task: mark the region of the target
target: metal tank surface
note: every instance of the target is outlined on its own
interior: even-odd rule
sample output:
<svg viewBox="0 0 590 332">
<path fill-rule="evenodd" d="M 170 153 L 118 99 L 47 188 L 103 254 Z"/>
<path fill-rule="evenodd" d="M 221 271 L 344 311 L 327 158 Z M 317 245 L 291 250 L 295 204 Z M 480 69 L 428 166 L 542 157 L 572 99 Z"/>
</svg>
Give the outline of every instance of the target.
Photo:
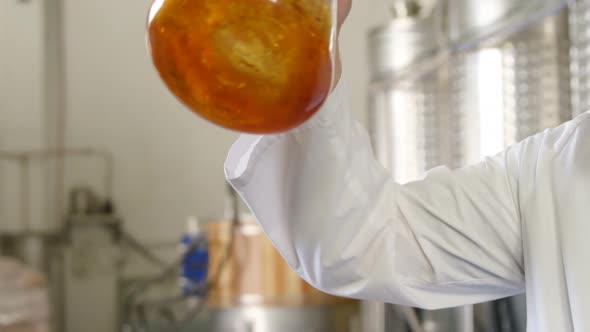
<svg viewBox="0 0 590 332">
<path fill-rule="evenodd" d="M 487 43 L 491 40 L 512 35 L 516 32 L 545 17 L 550 16 L 566 7 L 568 0 L 525 0 L 515 1 L 505 0 L 485 1 L 463 0 L 452 0 L 447 3 L 447 34 L 454 50 L 463 51 L 483 43 Z"/>
<path fill-rule="evenodd" d="M 507 38 L 494 41 L 474 51 L 458 54 L 451 59 L 450 72 L 450 125 L 452 165 L 458 167 L 475 162 L 483 157 L 500 151 L 505 148 L 545 129 L 554 127 L 570 119 L 572 112 L 570 97 L 569 54 L 569 42 L 566 10 L 560 12 L 533 23 Z M 512 1 L 503 1 L 508 3 L 506 9 L 510 8 Z M 467 14 L 471 22 L 473 16 Z M 456 20 L 458 26 L 462 25 L 460 21 Z"/>
<path fill-rule="evenodd" d="M 572 115 L 571 81 L 578 96 L 572 100 L 577 113 L 590 106 L 590 77 L 586 68 L 590 57 L 590 0 L 576 2 L 576 6 L 584 9 L 575 14 L 578 48 L 573 47 L 572 56 L 579 71 L 570 78 L 570 45 L 566 1 L 536 0 L 499 0 L 493 1 L 467 0 L 440 2 L 445 5 L 443 22 L 430 18 L 396 19 L 370 33 L 371 82 L 370 89 L 370 127 L 375 155 L 399 183 L 418 179 L 429 169 L 442 163 L 457 168 L 476 162 L 530 136 L 569 120 Z M 424 331 L 524 331 L 526 312 L 524 295 L 464 308 L 437 312 L 420 312 Z M 385 325 L 389 324 L 388 316 L 396 316 L 391 308 L 385 311 Z"/>
<path fill-rule="evenodd" d="M 569 26 L 570 37 L 572 45 L 571 49 L 572 101 L 573 112 L 574 116 L 590 110 L 590 1 L 586 0 L 577 0 L 570 3 Z"/>
<path fill-rule="evenodd" d="M 451 162 L 452 167 L 459 167 L 474 163 L 547 128 L 555 127 L 570 119 L 572 114 L 570 86 L 570 68 L 567 11 L 561 10 L 546 17 L 515 28 L 511 34 L 491 39 L 469 52 L 457 52 L 449 62 L 449 94 L 450 106 L 448 118 Z M 477 330 L 490 331 L 508 326 L 510 331 L 526 331 L 526 302 L 523 295 L 475 306 Z M 481 11 L 475 5 L 479 1 L 463 1 L 475 10 L 471 14 L 463 8 L 461 15 L 453 15 L 457 20 L 451 20 L 450 30 L 460 35 L 471 35 L 470 31 L 460 31 L 460 27 L 472 29 L 470 25 Z M 506 12 L 513 10 L 514 1 L 495 1 L 496 13 L 500 13 L 498 6 L 504 3 Z M 517 17 L 524 17 L 522 13 L 512 13 Z M 458 17 L 464 17 L 467 22 L 461 22 Z M 504 313 L 502 317 L 497 316 L 500 311 Z M 499 15 L 500 20 L 509 20 Z M 527 8 L 524 1 L 521 8 Z M 502 26 L 502 22 L 495 25 Z"/>
<path fill-rule="evenodd" d="M 420 62 L 437 56 L 440 52 L 440 37 L 438 21 L 435 16 L 422 17 L 419 13 L 413 17 L 397 17 L 384 26 L 372 30 L 369 37 L 371 78 L 373 85 L 370 97 L 370 109 L 369 118 L 373 148 L 376 156 L 383 166 L 390 170 L 392 176 L 397 182 L 404 183 L 420 179 L 428 169 L 446 163 L 447 157 L 444 127 L 440 123 L 445 123 L 447 78 L 445 69 L 428 70 L 421 74 L 409 73 L 412 77 L 408 79 L 405 70 Z M 458 327 L 457 308 L 433 311 L 420 311 L 419 316 L 425 332 L 463 331 Z M 405 320 L 400 307 L 392 305 L 384 305 L 382 324 L 365 328 L 378 332 L 391 331 L 406 331 Z"/>
<path fill-rule="evenodd" d="M 572 118 L 572 112 L 570 95 L 570 72 L 568 27 L 566 10 L 561 13 L 548 17 L 516 35 L 501 47 L 503 58 L 505 145 L 510 145 L 537 133 L 547 128 L 555 127 Z"/>
<path fill-rule="evenodd" d="M 273 332 L 277 331 L 292 332 L 361 332 L 354 326 L 358 319 L 358 301 L 336 297 L 320 292 L 308 284 L 293 272 L 252 217 L 242 219 L 237 227 L 227 220 L 211 222 L 205 226 L 209 244 L 210 256 L 210 265 L 213 270 L 223 262 L 229 243 L 233 243 L 231 255 L 227 258 L 224 269 L 220 270 L 218 278 L 209 291 L 207 300 L 208 310 L 208 332 Z M 231 231 L 235 232 L 232 241 Z"/>
<path fill-rule="evenodd" d="M 246 306 L 211 310 L 209 314 L 210 323 L 208 331 L 225 332 L 274 332 L 278 331 L 291 332 L 349 332 L 353 329 L 349 318 L 357 314 L 358 308 L 351 304 L 340 304 L 338 305 L 295 307 L 265 306 Z"/>
<path fill-rule="evenodd" d="M 392 20 L 385 25 L 372 29 L 369 34 L 368 44 L 370 51 L 369 58 L 370 56 L 369 64 L 371 76 L 373 80 L 382 79 L 385 75 L 400 71 L 414 64 L 418 61 L 432 56 L 438 50 L 436 29 L 436 20 L 432 17 L 399 17 Z"/>
<path fill-rule="evenodd" d="M 440 139 L 441 131 L 438 125 L 442 120 L 443 113 L 437 112 L 437 106 L 440 102 L 440 96 L 438 92 L 440 80 L 439 73 L 424 77 L 424 81 L 405 84 L 392 91 L 384 91 L 373 96 L 371 100 L 373 110 L 384 109 L 390 109 L 390 112 L 371 112 L 373 145 L 380 162 L 391 171 L 393 177 L 399 182 L 404 183 L 419 179 L 425 171 L 442 163 L 442 151 L 444 141 Z"/>
<path fill-rule="evenodd" d="M 395 86 L 385 85 L 374 91 L 370 97 L 371 108 L 369 114 L 373 147 L 380 162 L 392 172 L 392 176 L 399 182 L 406 182 L 418 179 L 427 170 L 441 163 L 443 146 L 440 139 L 442 134 L 439 128 L 442 113 L 437 107 L 445 103 L 441 100 L 441 84 L 444 84 L 443 73 L 434 70 L 415 80 L 397 81 Z M 438 51 L 434 19 L 405 17 L 393 20 L 388 25 L 373 30 L 369 37 L 371 73 L 372 81 L 389 81 L 389 77 L 422 59 L 433 56 Z"/>
</svg>

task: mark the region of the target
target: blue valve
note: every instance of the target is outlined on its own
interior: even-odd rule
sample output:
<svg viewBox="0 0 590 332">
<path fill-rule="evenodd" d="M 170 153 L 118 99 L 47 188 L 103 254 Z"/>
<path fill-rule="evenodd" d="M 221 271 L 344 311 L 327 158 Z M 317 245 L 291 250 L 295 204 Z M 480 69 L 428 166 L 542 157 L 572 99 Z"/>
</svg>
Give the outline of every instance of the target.
<svg viewBox="0 0 590 332">
<path fill-rule="evenodd" d="M 207 282 L 208 273 L 209 255 L 207 237 L 205 233 L 200 230 L 199 224 L 197 218 L 190 218 L 187 223 L 187 232 L 182 239 L 183 252 L 182 267 L 181 272 L 183 293 L 188 296 L 198 296 L 204 293 Z"/>
</svg>

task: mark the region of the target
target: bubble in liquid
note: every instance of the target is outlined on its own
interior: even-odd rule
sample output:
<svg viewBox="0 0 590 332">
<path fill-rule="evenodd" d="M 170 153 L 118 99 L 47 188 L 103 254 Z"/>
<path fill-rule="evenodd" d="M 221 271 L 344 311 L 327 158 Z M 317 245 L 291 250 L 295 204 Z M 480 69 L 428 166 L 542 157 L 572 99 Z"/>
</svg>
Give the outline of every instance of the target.
<svg viewBox="0 0 590 332">
<path fill-rule="evenodd" d="M 327 0 L 156 0 L 151 7 L 148 20 L 148 40 L 152 59 L 162 79 L 174 95 L 193 111 L 208 120 L 223 127 L 243 132 L 256 133 L 273 133 L 288 130 L 301 124 L 319 109 L 329 93 L 332 75 L 331 42 L 331 9 Z"/>
</svg>

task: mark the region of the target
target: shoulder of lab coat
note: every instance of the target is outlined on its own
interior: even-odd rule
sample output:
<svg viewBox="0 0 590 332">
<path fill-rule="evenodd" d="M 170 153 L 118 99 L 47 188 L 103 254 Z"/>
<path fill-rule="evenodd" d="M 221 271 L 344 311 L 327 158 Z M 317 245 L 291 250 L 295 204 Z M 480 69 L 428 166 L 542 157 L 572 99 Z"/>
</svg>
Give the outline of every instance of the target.
<svg viewBox="0 0 590 332">
<path fill-rule="evenodd" d="M 430 171 L 423 180 L 403 185 L 396 184 L 387 172 L 375 159 L 366 130 L 353 119 L 345 102 L 346 88 L 340 82 L 320 112 L 304 125 L 287 133 L 265 136 L 243 135 L 232 146 L 225 164 L 226 176 L 248 205 L 264 230 L 291 268 L 316 288 L 335 295 L 407 305 L 431 309 L 481 302 L 524 292 L 524 270 L 519 202 L 527 197 L 519 191 L 522 171 L 534 171 L 539 151 L 544 149 L 556 154 L 567 145 L 582 120 L 578 119 L 557 129 L 540 134 L 478 164 L 456 170 L 440 167 Z"/>
</svg>

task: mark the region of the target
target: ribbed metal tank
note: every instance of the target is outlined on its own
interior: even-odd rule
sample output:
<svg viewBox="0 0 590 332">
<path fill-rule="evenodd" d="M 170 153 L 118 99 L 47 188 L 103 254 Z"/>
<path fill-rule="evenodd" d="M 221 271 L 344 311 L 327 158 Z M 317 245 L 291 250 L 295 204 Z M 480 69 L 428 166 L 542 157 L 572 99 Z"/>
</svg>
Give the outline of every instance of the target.
<svg viewBox="0 0 590 332">
<path fill-rule="evenodd" d="M 440 42 L 436 40 L 437 32 L 433 19 L 400 19 L 374 30 L 370 34 L 370 65 L 373 89 L 370 100 L 370 121 L 373 143 L 378 159 L 389 169 L 396 180 L 404 182 L 418 178 L 427 170 L 439 164 L 448 164 L 456 167 L 475 162 L 484 156 L 493 154 L 531 135 L 564 122 L 572 117 L 572 101 L 570 87 L 570 64 L 567 13 L 563 10 L 538 21 L 539 16 L 557 8 L 560 1 L 528 0 L 524 1 L 498 0 L 485 5 L 476 0 L 456 0 L 450 3 L 447 20 L 449 41 L 462 47 L 472 47 L 470 41 L 480 44 L 474 51 L 455 50 L 449 61 L 409 79 L 395 76 L 422 60 L 435 54 Z M 579 82 L 575 91 L 579 90 L 576 107 L 584 110 L 590 87 L 590 77 L 584 69 L 571 81 Z M 590 60 L 590 46 L 573 52 L 579 63 Z M 589 33 L 579 33 L 580 39 L 584 37 L 590 42 L 590 15 L 583 16 Z M 504 32 L 495 36 L 498 31 Z"/>
<path fill-rule="evenodd" d="M 441 113 L 436 111 L 440 104 L 439 86 L 440 80 L 438 74 L 432 74 L 425 77 L 423 81 L 409 83 L 389 91 L 384 91 L 375 95 L 372 102 L 374 103 L 373 110 L 389 108 L 390 112 L 374 111 L 371 116 L 373 141 L 378 158 L 385 167 L 389 169 L 396 180 L 403 183 L 420 178 L 426 170 L 441 164 L 443 146 L 440 139 L 441 131 L 439 127 Z"/>
<path fill-rule="evenodd" d="M 449 130 L 451 143 L 451 165 L 458 167 L 476 162 L 485 156 L 493 154 L 547 128 L 555 127 L 571 118 L 572 114 L 570 82 L 570 68 L 567 11 L 563 10 L 527 26 L 506 38 L 493 40 L 475 51 L 460 53 L 452 58 L 449 66 L 450 104 Z M 526 313 L 524 295 L 497 302 L 477 305 L 475 309 L 476 313 L 489 312 L 504 305 L 510 308 L 508 321 L 516 331 L 524 331 L 526 323 L 525 319 Z M 487 320 L 484 326 L 500 325 L 485 315 L 480 315 L 479 321 Z M 471 21 L 476 17 L 478 12 L 468 13 L 461 13 Z M 511 11 L 512 1 L 505 1 L 507 11 Z M 496 6 L 502 2 L 497 0 Z M 471 3 L 480 3 L 475 0 Z"/>
<path fill-rule="evenodd" d="M 445 123 L 446 113 L 447 81 L 445 68 L 425 71 L 422 75 L 408 70 L 419 62 L 436 56 L 438 51 L 440 31 L 436 32 L 437 27 L 435 18 L 404 17 L 392 20 L 389 24 L 371 31 L 369 39 L 371 72 L 373 86 L 370 101 L 370 122 L 372 141 L 377 158 L 391 173 L 396 182 L 404 183 L 420 179 L 427 170 L 445 163 L 448 158 L 445 127 L 440 125 Z M 455 309 L 432 311 L 420 311 L 420 317 L 428 332 L 460 331 L 457 324 L 457 313 Z M 399 331 L 405 329 L 400 308 L 396 306 L 386 305 L 384 321 L 379 331 Z M 407 78 L 408 73 L 413 78 Z"/>
<path fill-rule="evenodd" d="M 432 19 L 405 18 L 392 21 L 386 26 L 373 30 L 370 35 L 371 76 L 373 81 L 388 81 L 395 82 L 396 86 L 385 84 L 371 94 L 370 122 L 373 145 L 377 157 L 385 167 L 391 170 L 393 178 L 402 183 L 418 179 L 427 170 L 442 163 L 444 146 L 440 140 L 442 133 L 439 125 L 442 121 L 439 107 L 445 103 L 441 99 L 441 84 L 445 84 L 442 73 L 438 71 L 432 71 L 415 80 L 395 81 L 389 79 L 418 61 L 435 53 L 437 49 L 435 29 Z"/>
<path fill-rule="evenodd" d="M 514 143 L 548 128 L 554 127 L 570 119 L 572 115 L 570 83 L 570 67 L 569 52 L 570 45 L 568 34 L 567 11 L 562 11 L 535 24 L 513 37 L 501 47 L 503 58 L 503 62 L 505 137 L 505 144 L 509 145 Z"/>
<path fill-rule="evenodd" d="M 484 156 L 498 152 L 508 146 L 518 142 L 547 128 L 555 127 L 571 118 L 572 112 L 570 86 L 570 68 L 567 11 L 560 11 L 528 26 L 506 39 L 496 40 L 475 51 L 460 54 L 452 58 L 450 68 L 450 125 L 452 166 L 461 166 L 475 162 Z M 461 15 L 466 15 L 471 22 L 479 10 L 471 14 L 463 11 Z M 512 1 L 505 1 L 507 11 L 512 9 Z"/>
<path fill-rule="evenodd" d="M 420 178 L 426 170 L 441 164 L 458 167 L 476 162 L 544 129 L 557 126 L 572 117 L 572 93 L 569 82 L 574 82 L 574 108 L 579 112 L 590 107 L 590 72 L 586 70 L 590 57 L 590 0 L 578 1 L 577 6 L 583 9 L 575 14 L 578 48 L 571 52 L 580 72 L 570 77 L 570 47 L 567 12 L 563 10 L 564 2 L 557 0 L 501 0 L 482 2 L 478 0 L 454 0 L 448 2 L 446 17 L 449 56 L 442 60 L 433 60 L 441 42 L 434 37 L 441 35 L 430 19 L 394 21 L 372 32 L 370 36 L 371 81 L 370 127 L 376 156 L 398 182 L 406 182 Z M 507 324 L 515 331 L 524 331 L 526 313 L 524 296 L 475 306 L 475 331 L 495 331 Z M 459 324 L 448 311 L 439 313 L 425 312 L 424 321 L 431 317 L 430 331 L 456 331 L 459 327 L 447 327 L 443 324 Z M 509 308 L 510 313 L 500 319 L 495 313 L 500 308 Z M 420 73 L 407 78 L 408 71 Z M 423 66 L 431 67 L 424 71 Z"/>
<path fill-rule="evenodd" d="M 576 1 L 571 1 L 569 15 L 569 25 L 572 47 L 571 46 L 572 102 L 573 115 L 577 115 L 590 110 L 590 0 L 578 0 Z"/>
</svg>

